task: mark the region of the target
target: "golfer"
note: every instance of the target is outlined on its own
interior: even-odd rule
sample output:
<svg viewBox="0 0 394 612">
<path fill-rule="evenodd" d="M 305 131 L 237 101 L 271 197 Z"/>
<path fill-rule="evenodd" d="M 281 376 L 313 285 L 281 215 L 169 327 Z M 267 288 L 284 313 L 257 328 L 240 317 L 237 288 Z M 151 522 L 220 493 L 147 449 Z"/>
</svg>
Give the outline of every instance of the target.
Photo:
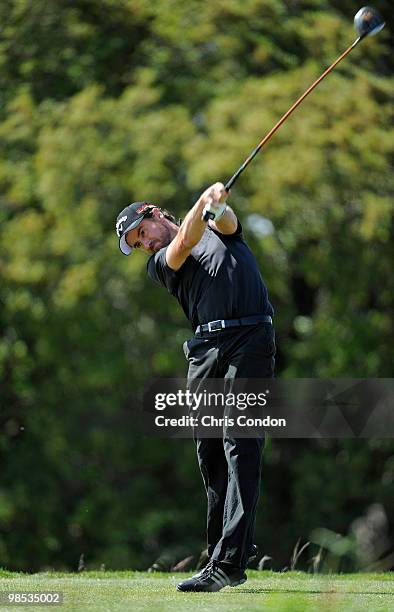
<svg viewBox="0 0 394 612">
<path fill-rule="evenodd" d="M 147 265 L 148 275 L 178 300 L 194 331 L 194 336 L 184 344 L 184 352 L 189 365 L 188 381 L 221 378 L 231 382 L 239 378 L 271 378 L 274 374 L 275 337 L 272 322 L 273 310 L 255 258 L 244 240 L 241 225 L 232 209 L 226 203 L 227 193 L 222 183 L 216 183 L 204 191 L 179 226 L 168 212 L 149 202 L 137 202 L 128 206 L 118 215 L 116 226 L 120 250 L 128 256 L 137 248 L 150 256 Z M 261 455 L 265 437 L 241 438 L 234 439 L 225 435 L 221 438 L 196 438 L 197 456 L 208 499 L 207 518 L 208 564 L 202 571 L 177 585 L 178 591 L 217 591 L 226 586 L 236 586 L 246 581 L 245 567 L 254 550 L 253 539 L 257 501 L 259 496 L 261 471 Z M 206 223 L 203 218 L 208 211 L 212 218 Z"/>
</svg>

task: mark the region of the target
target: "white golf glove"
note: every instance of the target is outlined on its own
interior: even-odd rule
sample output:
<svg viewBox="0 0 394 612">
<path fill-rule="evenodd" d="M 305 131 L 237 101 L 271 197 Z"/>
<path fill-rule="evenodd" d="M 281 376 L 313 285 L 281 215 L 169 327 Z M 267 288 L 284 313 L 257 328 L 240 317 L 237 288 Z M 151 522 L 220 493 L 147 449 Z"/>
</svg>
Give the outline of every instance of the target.
<svg viewBox="0 0 394 612">
<path fill-rule="evenodd" d="M 226 210 L 227 206 L 227 202 L 220 203 L 216 203 L 210 202 L 204 206 L 202 217 L 205 220 L 210 219 L 216 222 L 223 216 Z"/>
</svg>

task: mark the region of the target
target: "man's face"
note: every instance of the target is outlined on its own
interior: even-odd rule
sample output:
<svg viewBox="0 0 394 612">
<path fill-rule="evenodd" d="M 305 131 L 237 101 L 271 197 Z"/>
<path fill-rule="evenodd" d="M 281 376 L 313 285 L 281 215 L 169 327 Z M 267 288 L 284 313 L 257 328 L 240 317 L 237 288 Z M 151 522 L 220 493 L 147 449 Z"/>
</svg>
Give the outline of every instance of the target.
<svg viewBox="0 0 394 612">
<path fill-rule="evenodd" d="M 139 226 L 134 229 L 129 231 L 126 235 L 126 241 L 128 245 L 144 252 L 150 255 L 156 252 L 170 243 L 173 237 L 173 235 L 167 222 L 163 215 L 156 209 L 153 213 L 153 217 L 149 218 L 144 218 L 139 225 Z"/>
</svg>

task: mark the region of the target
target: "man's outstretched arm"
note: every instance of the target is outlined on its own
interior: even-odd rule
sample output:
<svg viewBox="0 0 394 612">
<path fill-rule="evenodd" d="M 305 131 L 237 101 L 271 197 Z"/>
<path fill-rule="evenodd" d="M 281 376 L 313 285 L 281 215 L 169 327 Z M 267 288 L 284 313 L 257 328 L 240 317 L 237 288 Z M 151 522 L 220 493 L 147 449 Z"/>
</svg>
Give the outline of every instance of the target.
<svg viewBox="0 0 394 612">
<path fill-rule="evenodd" d="M 181 225 L 177 234 L 168 247 L 166 253 L 166 261 L 168 266 L 175 271 L 180 268 L 190 253 L 194 246 L 198 244 L 205 230 L 207 224 L 202 220 L 203 210 L 206 205 L 219 205 L 226 201 L 227 194 L 222 183 L 216 183 L 204 191 L 204 192 L 187 214 Z M 227 216 L 227 211 L 218 222 L 223 221 L 227 227 L 227 223 L 223 218 Z M 222 230 L 218 226 L 218 232 Z"/>
</svg>

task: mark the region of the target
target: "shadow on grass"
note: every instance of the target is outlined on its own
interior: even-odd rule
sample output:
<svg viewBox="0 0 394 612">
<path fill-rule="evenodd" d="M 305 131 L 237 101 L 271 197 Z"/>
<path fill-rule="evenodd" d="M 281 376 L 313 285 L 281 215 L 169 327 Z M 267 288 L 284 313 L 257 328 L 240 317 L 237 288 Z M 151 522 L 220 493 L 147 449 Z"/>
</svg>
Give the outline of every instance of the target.
<svg viewBox="0 0 394 612">
<path fill-rule="evenodd" d="M 390 595 L 394 598 L 394 593 L 391 591 L 387 592 L 381 591 L 360 591 L 338 590 L 325 590 L 309 589 L 305 590 L 299 589 L 283 589 L 261 588 L 237 588 L 236 591 L 238 593 L 242 593 L 259 594 L 257 593 L 266 594 L 276 593 L 278 594 L 282 593 L 303 594 L 335 594 L 342 595 L 340 594 L 365 595 Z"/>
</svg>

